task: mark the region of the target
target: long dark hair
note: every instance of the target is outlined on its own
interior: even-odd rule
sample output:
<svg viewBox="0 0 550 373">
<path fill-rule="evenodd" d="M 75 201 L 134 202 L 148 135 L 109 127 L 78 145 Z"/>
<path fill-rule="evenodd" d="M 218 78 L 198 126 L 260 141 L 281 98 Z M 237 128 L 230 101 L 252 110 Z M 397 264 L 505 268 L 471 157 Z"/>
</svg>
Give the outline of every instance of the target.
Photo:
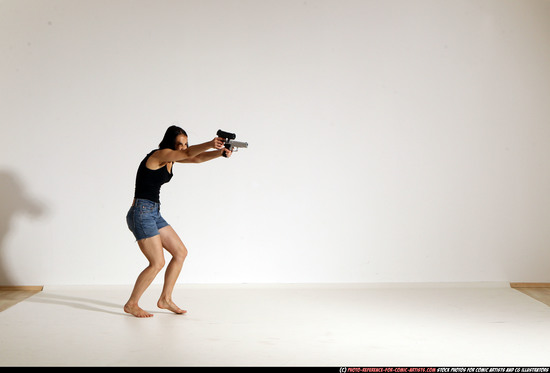
<svg viewBox="0 0 550 373">
<path fill-rule="evenodd" d="M 177 126 L 173 125 L 167 129 L 165 134 L 164 137 L 159 145 L 159 149 L 163 149 L 168 148 L 174 150 L 175 150 L 175 145 L 176 137 L 180 135 L 185 135 L 187 138 L 187 133 L 181 128 Z"/>
</svg>

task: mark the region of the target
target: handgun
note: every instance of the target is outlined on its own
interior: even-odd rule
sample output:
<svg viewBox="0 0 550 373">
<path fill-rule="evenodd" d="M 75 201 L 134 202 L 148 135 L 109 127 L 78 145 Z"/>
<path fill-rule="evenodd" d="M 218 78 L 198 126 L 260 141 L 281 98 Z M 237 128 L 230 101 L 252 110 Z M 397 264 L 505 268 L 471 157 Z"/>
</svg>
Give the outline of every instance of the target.
<svg viewBox="0 0 550 373">
<path fill-rule="evenodd" d="M 217 136 L 221 138 L 225 139 L 225 145 L 224 143 L 225 148 L 232 152 L 236 151 L 240 148 L 247 148 L 249 143 L 245 142 L 237 141 L 235 140 L 236 136 L 236 134 L 224 131 L 223 132 L 221 129 L 217 131 Z M 227 157 L 225 152 L 223 152 L 222 156 Z"/>
</svg>

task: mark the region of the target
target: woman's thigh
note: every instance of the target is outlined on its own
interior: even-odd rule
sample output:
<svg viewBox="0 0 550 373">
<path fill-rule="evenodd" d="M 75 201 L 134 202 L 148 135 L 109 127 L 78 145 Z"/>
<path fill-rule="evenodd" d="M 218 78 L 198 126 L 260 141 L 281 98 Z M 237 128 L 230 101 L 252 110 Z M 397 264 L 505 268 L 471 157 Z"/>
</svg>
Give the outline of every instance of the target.
<svg viewBox="0 0 550 373">
<path fill-rule="evenodd" d="M 150 264 L 157 267 L 163 267 L 164 263 L 163 245 L 159 234 L 152 237 L 144 239 L 138 241 L 138 244 L 141 250 L 146 257 Z"/>
<path fill-rule="evenodd" d="M 159 230 L 160 235 L 160 239 L 164 248 L 174 257 L 178 257 L 184 260 L 187 255 L 187 249 L 178 235 L 175 231 L 171 226 L 164 227 Z"/>
</svg>

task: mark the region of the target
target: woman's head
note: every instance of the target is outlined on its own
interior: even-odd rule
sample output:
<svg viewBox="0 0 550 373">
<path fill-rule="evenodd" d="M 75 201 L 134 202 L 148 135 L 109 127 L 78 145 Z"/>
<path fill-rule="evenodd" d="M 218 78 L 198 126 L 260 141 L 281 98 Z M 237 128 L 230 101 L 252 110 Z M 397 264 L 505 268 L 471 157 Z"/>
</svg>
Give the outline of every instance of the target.
<svg viewBox="0 0 550 373">
<path fill-rule="evenodd" d="M 183 148 L 187 148 L 187 133 L 181 128 L 177 126 L 173 125 L 168 128 L 164 136 L 164 137 L 159 145 L 159 149 L 163 149 L 168 148 L 173 150 L 177 150 L 183 146 Z"/>
</svg>

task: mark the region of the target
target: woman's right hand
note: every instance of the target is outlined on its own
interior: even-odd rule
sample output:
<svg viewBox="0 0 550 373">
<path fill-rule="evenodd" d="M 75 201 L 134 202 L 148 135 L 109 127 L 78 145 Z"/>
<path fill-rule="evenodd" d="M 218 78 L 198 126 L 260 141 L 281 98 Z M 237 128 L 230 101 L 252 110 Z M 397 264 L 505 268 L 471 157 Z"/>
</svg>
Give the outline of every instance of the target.
<svg viewBox="0 0 550 373">
<path fill-rule="evenodd" d="M 220 149 L 224 148 L 225 141 L 226 140 L 220 137 L 217 137 L 212 140 L 212 147 L 219 150 Z"/>
</svg>

